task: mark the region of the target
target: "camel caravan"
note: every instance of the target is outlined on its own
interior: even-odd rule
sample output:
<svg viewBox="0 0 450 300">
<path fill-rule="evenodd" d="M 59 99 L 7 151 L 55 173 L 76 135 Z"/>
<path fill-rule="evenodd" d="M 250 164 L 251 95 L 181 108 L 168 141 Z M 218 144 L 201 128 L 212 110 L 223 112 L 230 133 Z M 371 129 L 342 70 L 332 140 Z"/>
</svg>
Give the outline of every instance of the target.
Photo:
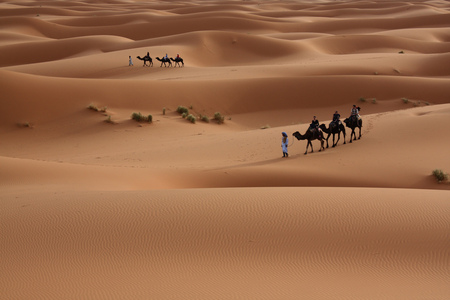
<svg viewBox="0 0 450 300">
<path fill-rule="evenodd" d="M 174 66 L 175 67 L 179 66 L 180 67 L 184 67 L 184 63 L 183 59 L 179 56 L 179 54 L 174 58 L 170 57 L 170 59 L 167 54 L 162 58 L 156 57 L 155 59 L 162 63 L 161 64 L 160 66 L 161 68 L 164 64 L 164 67 L 170 67 Z M 147 54 L 143 57 L 137 56 L 137 59 L 144 61 L 143 66 L 146 66 L 153 67 L 153 61 L 148 51 Z M 174 64 L 171 63 L 174 62 Z"/>
<path fill-rule="evenodd" d="M 304 154 L 307 155 L 309 146 L 311 147 L 311 153 L 313 150 L 312 141 L 316 139 L 320 141 L 321 145 L 319 152 L 325 150 L 324 143 L 325 139 L 327 143 L 326 148 L 330 147 L 328 141 L 331 135 L 333 136 L 333 142 L 332 147 L 336 147 L 340 139 L 340 135 L 342 131 L 344 141 L 343 144 L 346 144 L 345 137 L 346 139 L 346 132 L 345 127 L 340 120 L 340 115 L 337 110 L 333 115 L 333 119 L 330 123 L 328 129 L 324 123 L 319 125 L 319 121 L 316 119 L 315 115 L 310 125 L 305 134 L 301 134 L 297 131 L 292 134 L 296 139 L 301 140 L 307 140 L 306 150 Z M 347 127 L 351 129 L 350 141 L 349 142 L 350 144 L 354 140 L 361 138 L 361 134 L 362 120 L 359 114 L 361 108 L 354 105 L 351 111 L 351 116 L 347 118 L 343 121 Z M 357 139 L 355 130 L 357 127 L 359 130 L 359 135 Z M 324 137 L 324 133 L 327 133 L 327 138 Z M 335 137 L 337 134 L 337 139 L 335 142 Z"/>
</svg>

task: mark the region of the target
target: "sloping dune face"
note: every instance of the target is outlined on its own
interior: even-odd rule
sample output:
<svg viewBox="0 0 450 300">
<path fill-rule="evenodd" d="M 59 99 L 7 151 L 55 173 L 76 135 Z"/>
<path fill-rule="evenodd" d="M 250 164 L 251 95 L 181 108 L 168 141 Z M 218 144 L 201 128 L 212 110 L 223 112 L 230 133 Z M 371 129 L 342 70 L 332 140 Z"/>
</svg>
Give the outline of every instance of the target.
<svg viewBox="0 0 450 300">
<path fill-rule="evenodd" d="M 247 299 L 450 300 L 450 183 L 444 179 L 440 184 L 431 172 L 450 173 L 450 1 L 426 1 L 202 1 L 122 0 L 84 1 L 0 1 L 0 299 Z M 339 135 L 328 134 L 332 116 L 337 110 L 344 122 L 354 104 L 360 108 L 362 128 L 343 127 Z M 307 134 L 314 115 L 323 127 L 323 149 L 319 140 L 296 139 L 292 133 Z M 282 158 L 282 132 L 287 132 L 288 158 Z M 171 64 L 160 62 L 167 53 Z M 153 63 L 141 60 L 148 53 Z M 176 109 L 189 110 L 183 117 Z M 184 64 L 174 61 L 178 53 Z"/>
</svg>

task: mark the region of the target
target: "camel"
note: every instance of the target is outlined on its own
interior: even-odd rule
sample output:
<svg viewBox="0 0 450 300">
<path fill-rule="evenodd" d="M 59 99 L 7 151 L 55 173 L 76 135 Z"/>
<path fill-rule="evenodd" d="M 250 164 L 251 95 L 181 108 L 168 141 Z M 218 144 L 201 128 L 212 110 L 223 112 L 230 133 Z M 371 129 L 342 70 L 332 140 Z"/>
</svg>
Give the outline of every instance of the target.
<svg viewBox="0 0 450 300">
<path fill-rule="evenodd" d="M 340 134 L 342 131 L 344 138 L 344 144 L 346 144 L 345 138 L 346 136 L 345 126 L 341 123 L 339 121 L 339 123 L 336 127 L 336 124 L 330 123 L 329 129 L 328 127 L 327 129 L 325 124 L 321 124 L 319 127 L 321 128 L 323 132 L 327 133 L 328 135 L 326 139 L 327 143 L 327 148 L 329 148 L 328 140 L 329 140 L 330 135 L 333 135 L 333 143 L 332 147 L 338 146 L 337 145 L 340 139 Z M 336 142 L 335 141 L 335 136 L 337 133 L 338 137 L 338 138 Z"/>
<path fill-rule="evenodd" d="M 174 67 L 176 67 L 178 65 L 181 67 L 179 64 L 181 63 L 184 68 L 184 63 L 182 58 L 180 57 L 178 57 L 174 59 L 172 57 L 169 59 L 175 62 Z"/>
<path fill-rule="evenodd" d="M 161 62 L 161 66 L 159 67 L 162 67 L 163 63 L 166 68 L 166 63 L 168 63 L 170 67 L 172 67 L 172 63 L 171 63 L 170 59 L 164 59 L 166 58 L 161 59 L 158 57 L 156 57 L 157 60 Z"/>
<path fill-rule="evenodd" d="M 148 66 L 153 66 L 152 58 L 151 57 L 146 55 L 146 56 L 143 57 L 137 56 L 137 59 L 142 60 L 144 61 L 144 65 L 142 66 L 147 66 L 147 61 L 148 63 L 149 61 L 149 65 Z"/>
<path fill-rule="evenodd" d="M 292 134 L 295 137 L 299 140 L 308 140 L 305 153 L 304 153 L 306 156 L 308 149 L 309 145 L 311 145 L 311 152 L 313 152 L 312 140 L 318 139 L 320 141 L 321 145 L 321 147 L 319 151 L 320 152 L 323 150 L 321 149 L 325 150 L 324 146 L 323 135 L 324 134 L 320 133 L 316 130 L 313 132 L 312 132 L 308 129 L 304 135 L 302 135 L 297 131 Z"/>
<path fill-rule="evenodd" d="M 352 130 L 349 143 L 352 143 L 352 138 L 354 135 L 354 140 L 356 140 L 356 137 L 355 128 L 359 128 L 359 135 L 358 139 L 362 138 L 361 137 L 361 131 L 362 123 L 362 119 L 359 119 L 359 120 L 355 117 L 345 118 L 344 122 L 348 128 L 351 128 Z"/>
</svg>

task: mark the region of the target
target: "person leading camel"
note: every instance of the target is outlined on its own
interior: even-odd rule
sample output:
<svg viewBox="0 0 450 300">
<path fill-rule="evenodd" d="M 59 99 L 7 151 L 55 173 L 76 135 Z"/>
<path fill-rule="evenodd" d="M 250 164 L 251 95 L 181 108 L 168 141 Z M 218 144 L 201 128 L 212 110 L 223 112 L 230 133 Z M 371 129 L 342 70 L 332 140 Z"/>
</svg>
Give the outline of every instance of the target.
<svg viewBox="0 0 450 300">
<path fill-rule="evenodd" d="M 282 132 L 282 143 L 281 145 L 283 153 L 283 158 L 286 157 L 288 157 L 288 138 L 286 132 Z"/>
</svg>

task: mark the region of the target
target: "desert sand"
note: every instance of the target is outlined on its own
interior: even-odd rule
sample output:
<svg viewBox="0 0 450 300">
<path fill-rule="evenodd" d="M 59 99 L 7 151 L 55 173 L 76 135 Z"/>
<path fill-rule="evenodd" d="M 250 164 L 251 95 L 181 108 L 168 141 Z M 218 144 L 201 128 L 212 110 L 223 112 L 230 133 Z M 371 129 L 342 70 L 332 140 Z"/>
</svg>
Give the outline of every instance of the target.
<svg viewBox="0 0 450 300">
<path fill-rule="evenodd" d="M 176 1 L 45 1 L 0 1 L 0 299 L 347 299 L 431 299 L 450 299 L 450 183 L 437 181 L 431 173 L 437 168 L 450 173 L 450 5 L 449 1 Z M 331 136 L 323 152 L 317 139 L 305 155 L 307 141 L 294 139 L 293 132 L 306 133 L 313 116 L 328 127 L 334 112 L 339 111 L 342 121 L 349 116 L 353 103 L 361 108 L 361 139 L 350 139 L 350 127 L 334 148 Z M 164 66 L 155 58 L 167 54 L 174 59 L 179 54 L 185 65 Z M 282 158 L 281 132 L 289 134 L 289 158 Z M 197 122 L 191 123 L 177 112 L 179 106 L 187 107 Z M 152 116 L 152 122 L 137 122 L 130 117 L 134 112 Z M 154 66 L 145 66 L 137 57 L 149 52 Z M 225 118 L 221 125 L 213 117 L 218 112 Z"/>
</svg>

